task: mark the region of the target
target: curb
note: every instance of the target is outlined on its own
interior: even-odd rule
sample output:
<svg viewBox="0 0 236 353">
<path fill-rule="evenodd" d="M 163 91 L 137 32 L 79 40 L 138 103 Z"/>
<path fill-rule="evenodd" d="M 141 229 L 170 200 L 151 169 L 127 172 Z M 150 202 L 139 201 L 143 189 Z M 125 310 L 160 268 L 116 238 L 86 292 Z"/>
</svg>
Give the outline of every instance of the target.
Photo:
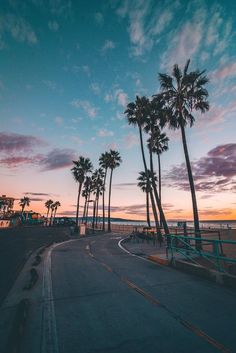
<svg viewBox="0 0 236 353">
<path fill-rule="evenodd" d="M 232 289 L 236 289 L 236 276 L 235 276 L 228 274 L 219 272 L 214 270 L 210 270 L 200 265 L 187 263 L 187 262 L 179 260 L 175 260 L 172 266 L 175 268 L 191 274 L 196 275 L 202 278 L 212 281 L 216 283 Z"/>
<path fill-rule="evenodd" d="M 169 266 L 169 260 L 165 258 L 160 257 L 156 255 L 149 255 L 147 258 L 151 261 L 165 266 Z"/>
<path fill-rule="evenodd" d="M 25 332 L 26 321 L 28 316 L 30 304 L 29 299 L 22 299 L 17 305 L 16 313 L 14 318 L 14 322 L 8 338 L 6 350 L 6 353 L 20 353 L 22 340 Z"/>
</svg>

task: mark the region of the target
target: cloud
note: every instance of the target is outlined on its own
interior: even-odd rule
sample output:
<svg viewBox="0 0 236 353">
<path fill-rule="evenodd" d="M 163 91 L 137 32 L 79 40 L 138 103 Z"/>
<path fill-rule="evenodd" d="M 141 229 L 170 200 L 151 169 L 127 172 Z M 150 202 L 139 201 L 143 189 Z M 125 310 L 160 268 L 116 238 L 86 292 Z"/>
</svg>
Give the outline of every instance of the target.
<svg viewBox="0 0 236 353">
<path fill-rule="evenodd" d="M 126 107 L 128 103 L 128 95 L 121 89 L 120 89 L 116 91 L 115 94 L 116 97 L 119 105 L 123 106 L 121 107 Z"/>
<path fill-rule="evenodd" d="M 171 3 L 168 1 L 164 1 L 156 6 L 156 1 L 149 0 L 127 1 L 125 0 L 120 2 L 116 10 L 117 15 L 123 19 L 128 17 L 128 31 L 130 39 L 131 44 L 131 48 L 130 52 L 132 56 L 143 56 L 144 54 L 152 49 L 153 45 L 159 41 L 159 37 L 168 27 L 175 14 L 176 9 L 179 7 L 179 2 L 175 1 Z"/>
<path fill-rule="evenodd" d="M 48 193 L 34 192 L 24 192 L 25 195 L 42 196 L 47 196 L 47 197 L 52 195 Z"/>
<path fill-rule="evenodd" d="M 193 57 L 197 52 L 202 42 L 203 37 L 204 33 L 204 27 L 206 19 L 207 14 L 205 10 L 201 8 L 197 9 L 192 19 L 184 23 L 181 27 L 174 31 L 172 31 L 170 37 L 172 37 L 169 42 L 167 49 L 162 55 L 161 62 L 161 67 L 165 69 L 171 67 L 177 62 L 180 66 L 184 65 L 187 59 Z"/>
<path fill-rule="evenodd" d="M 0 152 L 10 153 L 17 152 L 27 152 L 32 151 L 33 148 L 40 146 L 44 146 L 46 145 L 45 141 L 44 141 L 39 138 L 29 135 L 24 135 L 13 133 L 9 133 L 1 132 L 0 135 Z"/>
<path fill-rule="evenodd" d="M 206 156 L 192 162 L 192 167 L 195 183 L 195 189 L 198 191 L 211 192 L 211 193 L 228 191 L 232 192 L 236 192 L 236 143 L 230 143 L 228 144 L 217 146 L 208 152 Z M 169 183 L 167 183 L 169 187 L 173 187 L 188 191 L 190 190 L 186 168 L 185 163 L 175 166 L 167 173 L 166 177 Z"/>
<path fill-rule="evenodd" d="M 59 169 L 63 168 L 70 167 L 72 166 L 72 162 L 75 158 L 75 151 L 71 149 L 60 149 L 56 148 L 50 152 L 46 155 L 42 157 L 39 163 L 40 168 L 42 171 L 46 171 Z"/>
<path fill-rule="evenodd" d="M 5 14 L 4 16 L 0 16 L 0 47 L 4 47 L 5 46 L 4 39 L 5 34 L 10 34 L 11 37 L 17 41 L 23 43 L 25 42 L 32 45 L 37 43 L 38 41 L 37 37 L 35 33 L 28 22 L 21 17 L 13 14 Z"/>
<path fill-rule="evenodd" d="M 46 85 L 47 88 L 53 91 L 58 91 L 56 92 L 62 93 L 63 91 L 64 90 L 60 87 L 58 85 L 55 81 L 48 80 L 44 80 L 42 81 L 44 85 Z"/>
<path fill-rule="evenodd" d="M 106 40 L 104 44 L 101 49 L 101 50 L 103 54 L 109 50 L 113 49 L 115 48 L 115 44 L 114 42 L 110 40 Z"/>
<path fill-rule="evenodd" d="M 54 32 L 57 32 L 59 28 L 59 25 L 57 21 L 53 20 L 54 21 L 49 21 L 48 24 L 49 29 Z"/>
<path fill-rule="evenodd" d="M 97 24 L 99 25 L 103 25 L 104 23 L 104 17 L 102 13 L 98 12 L 97 11 L 94 15 L 94 18 Z"/>
<path fill-rule="evenodd" d="M 77 99 L 74 99 L 70 104 L 75 107 L 77 108 L 81 108 L 87 113 L 90 118 L 95 118 L 97 114 L 98 108 L 93 107 L 89 101 Z"/>
<path fill-rule="evenodd" d="M 58 116 L 54 119 L 54 120 L 56 124 L 60 126 L 63 125 L 64 121 L 64 119 L 62 117 Z"/>
<path fill-rule="evenodd" d="M 98 129 L 97 136 L 102 137 L 107 137 L 112 136 L 114 135 L 113 131 L 110 131 L 106 129 L 100 129 L 99 131 Z"/>
<path fill-rule="evenodd" d="M 123 138 L 125 147 L 129 148 L 133 148 L 132 147 L 139 144 L 139 139 L 137 135 L 131 132 L 127 135 L 123 137 L 125 138 Z"/>
<path fill-rule="evenodd" d="M 41 155 L 36 155 L 31 157 L 21 156 L 14 156 L 4 157 L 0 159 L 0 164 L 1 164 L 9 168 L 15 168 L 21 166 L 33 164 L 37 164 L 41 159 Z"/>
<path fill-rule="evenodd" d="M 99 95 L 101 91 L 101 89 L 98 83 L 93 82 L 93 84 L 92 82 L 90 86 L 91 90 L 95 93 L 93 94 Z"/>
<path fill-rule="evenodd" d="M 236 63 L 234 62 L 232 62 L 212 72 L 211 77 L 215 78 L 213 79 L 217 79 L 224 80 L 226 78 L 230 78 L 236 76 Z"/>
</svg>

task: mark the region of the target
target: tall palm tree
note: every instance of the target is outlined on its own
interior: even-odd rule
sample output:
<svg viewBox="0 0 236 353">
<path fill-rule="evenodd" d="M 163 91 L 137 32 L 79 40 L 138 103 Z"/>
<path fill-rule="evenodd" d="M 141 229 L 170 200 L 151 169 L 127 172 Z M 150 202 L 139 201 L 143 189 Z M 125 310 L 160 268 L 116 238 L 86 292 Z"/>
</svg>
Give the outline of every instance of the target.
<svg viewBox="0 0 236 353">
<path fill-rule="evenodd" d="M 146 175 L 148 175 L 148 170 L 146 161 L 145 157 L 142 130 L 147 123 L 150 112 L 150 103 L 148 98 L 144 97 L 140 97 L 136 96 L 136 101 L 128 104 L 126 109 L 124 113 L 126 114 L 128 121 L 129 125 L 137 126 L 139 131 L 140 143 L 143 162 Z M 160 201 L 158 195 L 153 177 L 153 167 L 151 162 L 150 168 L 152 173 L 152 185 L 160 215 L 163 220 L 163 224 L 164 228 L 166 234 L 169 234 L 169 230 Z M 157 217 L 155 220 L 157 232 L 159 228 L 159 223 Z M 155 203 L 152 206 L 154 213 L 154 218 L 156 213 L 155 210 Z M 152 162 L 152 160 L 149 161 Z"/>
<path fill-rule="evenodd" d="M 97 226 L 98 219 L 98 215 L 99 197 L 103 194 L 104 176 L 104 170 L 101 168 L 95 170 L 92 176 L 93 186 L 93 190 L 95 197 L 95 208 L 94 206 L 95 212 L 94 217 L 96 228 Z"/>
<path fill-rule="evenodd" d="M 151 172 L 152 171 L 148 170 L 148 174 L 149 182 L 147 180 L 147 176 L 145 172 L 144 171 L 140 172 L 139 173 L 139 177 L 137 178 L 138 182 L 138 186 L 142 191 L 146 193 L 146 207 L 147 223 L 149 227 L 151 226 L 150 221 L 149 202 L 149 196 L 153 197 L 151 185 Z M 154 176 L 155 178 L 156 181 L 156 176 Z"/>
<path fill-rule="evenodd" d="M 55 203 L 51 204 L 50 209 L 51 209 L 50 220 L 49 226 L 51 227 L 53 223 L 53 216 L 54 208 L 54 204 Z"/>
<path fill-rule="evenodd" d="M 153 129 L 152 134 L 152 135 L 148 140 L 148 147 L 153 153 L 157 154 L 158 160 L 158 176 L 159 192 L 159 196 L 160 202 L 162 201 L 161 194 L 161 166 L 160 155 L 164 152 L 168 150 L 168 145 L 169 139 L 166 135 L 166 134 L 161 132 L 160 128 L 157 126 Z M 161 224 L 162 223 L 162 219 L 160 219 Z"/>
<path fill-rule="evenodd" d="M 109 155 L 109 162 L 110 176 L 109 189 L 108 208 L 108 232 L 111 232 L 111 225 L 110 214 L 111 196 L 111 190 L 112 182 L 113 172 L 115 168 L 119 167 L 122 161 L 121 157 L 119 152 L 114 150 L 110 150 Z"/>
<path fill-rule="evenodd" d="M 30 201 L 29 197 L 24 196 L 24 197 L 20 199 L 19 205 L 20 205 L 22 209 L 21 211 L 22 217 L 23 215 L 23 211 L 24 213 L 25 206 L 29 206 L 30 205 Z"/>
<path fill-rule="evenodd" d="M 109 167 L 109 152 L 104 152 L 106 153 L 102 153 L 99 159 L 99 166 L 104 169 L 103 189 L 102 193 L 103 209 L 103 231 L 105 231 L 105 191 L 106 183 L 107 171 Z"/>
<path fill-rule="evenodd" d="M 51 206 L 54 202 L 54 201 L 50 199 L 45 202 L 45 206 L 47 209 L 47 223 L 46 223 L 48 226 L 48 221 L 49 211 L 51 207 Z"/>
<path fill-rule="evenodd" d="M 198 212 L 194 183 L 187 145 L 185 130 L 186 126 L 193 126 L 195 119 L 193 115 L 193 111 L 200 111 L 202 114 L 209 110 L 208 92 L 204 86 L 208 83 L 208 79 L 205 75 L 205 71 L 195 70 L 197 71 L 188 72 L 190 61 L 188 59 L 183 71 L 182 71 L 176 63 L 173 68 L 172 75 L 163 74 L 159 73 L 159 78 L 162 94 L 161 92 L 161 97 L 164 101 L 169 111 L 166 121 L 170 128 L 175 129 L 181 129 L 182 140 L 186 163 L 190 187 L 191 193 L 194 219 L 195 233 L 197 237 L 201 237 L 200 232 Z M 201 246 L 199 242 L 196 244 L 199 249 Z"/>
<path fill-rule="evenodd" d="M 82 156 L 81 155 L 77 161 L 73 161 L 74 166 L 71 170 L 74 178 L 76 182 L 78 182 L 79 185 L 78 190 L 77 202 L 76 221 L 76 225 L 75 230 L 78 230 L 79 218 L 79 217 L 80 197 L 82 188 L 86 174 L 92 171 L 93 166 L 89 158 L 86 158 Z"/>
<path fill-rule="evenodd" d="M 82 195 L 85 199 L 84 205 L 83 216 L 83 222 L 86 222 L 87 224 L 87 211 L 90 199 L 90 195 L 92 190 L 92 180 L 90 176 L 86 176 L 85 179 L 83 186 Z"/>
<path fill-rule="evenodd" d="M 54 204 L 54 219 L 55 221 L 56 214 L 58 207 L 62 206 L 61 205 L 59 201 L 56 201 Z"/>
</svg>

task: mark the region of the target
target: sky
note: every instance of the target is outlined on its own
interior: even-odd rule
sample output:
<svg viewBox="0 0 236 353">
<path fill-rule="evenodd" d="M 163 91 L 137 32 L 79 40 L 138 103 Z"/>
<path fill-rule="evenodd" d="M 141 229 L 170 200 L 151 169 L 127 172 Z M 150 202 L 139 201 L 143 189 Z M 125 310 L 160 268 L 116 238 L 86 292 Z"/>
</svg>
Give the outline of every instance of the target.
<svg viewBox="0 0 236 353">
<path fill-rule="evenodd" d="M 143 170 L 137 129 L 128 125 L 124 113 L 127 103 L 134 101 L 136 95 L 150 97 L 159 92 L 158 72 L 171 74 L 174 63 L 181 67 L 191 58 L 190 70 L 205 70 L 210 80 L 208 86 L 210 110 L 204 114 L 195 114 L 196 121 L 193 127 L 185 129 L 194 176 L 200 219 L 236 219 L 236 98 L 236 2 L 227 0 L 223 1 L 199 0 L 195 1 L 139 0 L 74 1 L 70 0 L 2 0 L 0 14 L 0 194 L 15 197 L 15 209 L 19 208 L 18 201 L 23 196 L 31 197 L 31 210 L 46 213 L 44 202 L 50 198 L 61 203 L 58 214 L 71 216 L 75 214 L 78 185 L 74 182 L 71 172 L 72 162 L 81 155 L 91 158 L 94 168 L 97 168 L 100 154 L 111 148 L 119 151 L 122 158 L 122 165 L 114 171 L 112 195 L 112 216 L 133 219 L 145 219 L 145 194 L 137 188 L 138 173 Z M 170 139 L 169 150 L 161 156 L 163 185 L 162 200 L 167 219 L 192 219 L 191 199 L 180 132 L 165 130 Z"/>
</svg>

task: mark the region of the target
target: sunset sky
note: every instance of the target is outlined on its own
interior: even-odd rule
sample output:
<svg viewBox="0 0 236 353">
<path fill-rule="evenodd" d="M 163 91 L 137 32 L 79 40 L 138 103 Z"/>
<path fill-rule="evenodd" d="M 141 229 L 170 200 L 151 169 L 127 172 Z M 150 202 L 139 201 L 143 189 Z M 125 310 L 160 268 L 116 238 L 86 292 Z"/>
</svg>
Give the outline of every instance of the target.
<svg viewBox="0 0 236 353">
<path fill-rule="evenodd" d="M 235 1 L 213 1 L 103 0 L 87 1 L 77 0 L 3 0 L 1 1 L 0 22 L 0 193 L 18 199 L 27 195 L 32 201 L 29 208 L 42 213 L 46 212 L 44 204 L 47 199 L 60 200 L 61 206 L 57 213 L 74 216 L 77 193 L 77 186 L 71 174 L 72 161 L 82 155 L 91 158 L 94 168 L 98 168 L 98 159 L 101 153 L 111 148 L 116 149 L 120 152 L 123 162 L 114 173 L 112 201 L 112 216 L 139 219 L 145 219 L 145 195 L 136 187 L 138 174 L 143 169 L 137 130 L 129 126 L 123 113 L 128 102 L 134 101 L 137 94 L 150 97 L 159 91 L 158 73 L 170 73 L 174 63 L 184 65 L 187 59 L 191 59 L 190 69 L 205 69 L 210 80 L 208 84 L 210 111 L 202 115 L 197 114 L 194 126 L 186 130 L 188 144 L 195 180 L 200 219 L 236 219 L 236 9 Z M 191 200 L 180 133 L 166 130 L 170 139 L 169 150 L 161 156 L 163 175 L 163 203 L 167 219 L 192 219 Z"/>
</svg>

